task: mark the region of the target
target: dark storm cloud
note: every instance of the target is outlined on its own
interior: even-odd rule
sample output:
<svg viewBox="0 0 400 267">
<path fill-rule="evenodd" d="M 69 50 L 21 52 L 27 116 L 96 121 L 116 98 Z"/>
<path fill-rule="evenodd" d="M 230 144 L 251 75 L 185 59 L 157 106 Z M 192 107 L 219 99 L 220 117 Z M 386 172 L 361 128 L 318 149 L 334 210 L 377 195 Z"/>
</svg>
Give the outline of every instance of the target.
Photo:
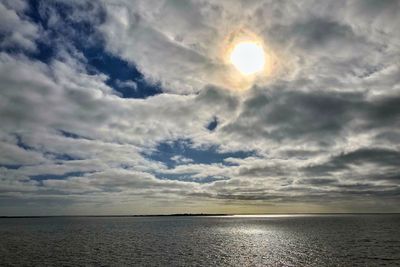
<svg viewBox="0 0 400 267">
<path fill-rule="evenodd" d="M 313 186 L 330 185 L 334 184 L 338 182 L 336 179 L 332 179 L 326 178 L 328 179 L 322 178 L 317 178 L 311 179 L 313 178 L 306 178 L 308 179 L 303 179 L 298 182 L 300 184 L 310 185 Z"/>
<path fill-rule="evenodd" d="M 378 141 L 381 140 L 386 141 L 393 144 L 399 144 L 400 142 L 400 133 L 393 131 L 385 131 L 387 132 L 383 132 L 377 135 L 376 138 Z"/>
<path fill-rule="evenodd" d="M 240 167 L 238 171 L 239 176 L 256 177 L 279 176 L 284 176 L 290 173 L 284 168 L 286 167 L 279 165 L 270 165 L 264 166 L 260 166 L 244 167 Z"/>
<path fill-rule="evenodd" d="M 366 126 L 371 128 L 378 127 L 382 127 L 387 126 L 396 128 L 400 126 L 400 97 L 396 96 L 390 96 L 388 97 L 380 98 L 370 103 L 365 108 L 365 115 L 367 119 L 369 119 Z"/>
<path fill-rule="evenodd" d="M 325 46 L 331 45 L 333 43 L 338 46 L 343 45 L 347 42 L 356 40 L 358 38 L 355 34 L 350 26 L 334 21 L 330 21 L 329 18 L 314 17 L 310 19 L 308 18 L 291 25 L 277 25 L 272 28 L 271 35 L 275 42 L 279 41 L 284 43 L 289 42 L 294 42 L 297 49 L 313 50 L 314 49 L 321 50 Z M 341 42 L 345 41 L 344 44 Z"/>
<path fill-rule="evenodd" d="M 396 150 L 391 149 L 377 148 L 362 148 L 348 153 L 344 153 L 333 157 L 327 162 L 323 164 L 306 167 L 305 170 L 310 173 L 318 175 L 323 174 L 339 171 L 344 169 L 348 169 L 350 165 L 361 165 L 365 163 L 370 163 L 374 164 L 378 167 L 396 167 L 400 166 L 400 152 Z"/>
<path fill-rule="evenodd" d="M 271 94 L 259 93 L 247 100 L 244 104 L 243 111 L 235 121 L 225 126 L 223 130 L 233 133 L 263 138 L 268 138 L 280 141 L 287 139 L 291 140 L 296 139 L 306 139 L 324 142 L 329 142 L 339 134 L 351 120 L 358 116 L 357 112 L 362 112 L 363 107 L 362 95 L 350 93 L 330 93 L 318 92 L 278 91 L 270 91 Z M 254 127 L 247 127 L 250 122 Z"/>
<path fill-rule="evenodd" d="M 353 124 L 357 123 L 357 127 L 368 128 L 372 131 L 400 125 L 400 99 L 392 96 L 375 99 L 367 99 L 365 95 L 360 93 L 331 92 L 317 91 L 306 92 L 274 89 L 268 89 L 269 93 L 258 93 L 248 99 L 244 103 L 242 111 L 236 120 L 224 126 L 223 131 L 258 138 L 267 138 L 279 141 L 300 139 L 313 140 L 328 144 L 339 136 L 344 130 L 348 130 Z M 250 123 L 254 127 L 247 127 Z"/>
</svg>

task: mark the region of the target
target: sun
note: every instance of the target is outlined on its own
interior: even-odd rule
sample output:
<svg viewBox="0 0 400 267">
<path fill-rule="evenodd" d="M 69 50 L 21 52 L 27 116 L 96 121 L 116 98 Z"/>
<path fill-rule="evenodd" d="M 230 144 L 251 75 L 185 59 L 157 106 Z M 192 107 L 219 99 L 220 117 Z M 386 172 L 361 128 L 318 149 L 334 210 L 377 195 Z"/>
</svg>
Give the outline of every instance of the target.
<svg viewBox="0 0 400 267">
<path fill-rule="evenodd" d="M 242 74 L 247 76 L 256 74 L 263 71 L 265 67 L 266 62 L 265 61 L 265 53 L 263 47 L 260 43 L 256 42 L 248 41 L 244 41 L 246 42 L 241 42 L 236 44 L 231 52 L 230 57 L 230 61 L 237 70 Z"/>
<path fill-rule="evenodd" d="M 215 71 L 208 76 L 209 79 L 213 79 L 216 85 L 236 91 L 245 91 L 251 88 L 255 85 L 261 85 L 270 82 L 276 75 L 280 67 L 276 52 L 272 50 L 270 43 L 262 36 L 246 28 L 241 27 L 232 30 L 218 42 L 215 51 L 215 58 L 218 63 Z"/>
</svg>

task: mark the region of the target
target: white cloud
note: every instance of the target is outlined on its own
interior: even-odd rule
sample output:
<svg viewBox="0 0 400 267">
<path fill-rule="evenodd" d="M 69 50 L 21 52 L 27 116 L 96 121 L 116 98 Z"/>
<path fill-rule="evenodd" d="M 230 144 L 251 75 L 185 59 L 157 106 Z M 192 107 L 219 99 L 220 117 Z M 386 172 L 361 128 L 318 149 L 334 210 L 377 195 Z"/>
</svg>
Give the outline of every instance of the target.
<svg viewBox="0 0 400 267">
<path fill-rule="evenodd" d="M 39 37 L 40 29 L 37 25 L 24 18 L 23 13 L 27 8 L 26 3 L 19 0 L 14 1 L 5 1 L 4 3 L 0 3 L 0 33 L 2 36 L 2 40 L 0 40 L 0 48 L 4 48 L 13 49 L 20 48 L 25 49 L 31 51 L 35 51 L 36 47 L 35 40 Z"/>
<path fill-rule="evenodd" d="M 117 80 L 116 83 L 117 86 L 120 87 L 125 88 L 129 88 L 135 91 L 137 90 L 137 83 L 131 80 L 125 81 Z"/>
</svg>

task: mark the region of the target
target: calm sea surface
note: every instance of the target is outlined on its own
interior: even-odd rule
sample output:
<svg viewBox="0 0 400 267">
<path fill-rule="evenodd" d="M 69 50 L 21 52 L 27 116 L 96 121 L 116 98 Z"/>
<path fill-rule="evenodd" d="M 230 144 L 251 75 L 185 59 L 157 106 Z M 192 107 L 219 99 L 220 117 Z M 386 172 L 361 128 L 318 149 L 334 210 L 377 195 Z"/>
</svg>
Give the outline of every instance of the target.
<svg viewBox="0 0 400 267">
<path fill-rule="evenodd" d="M 400 215 L 304 215 L 299 216 L 231 217 L 142 217 L 138 218 L 120 217 L 104 217 L 36 218 L 0 219 L 0 266 L 133 266 L 260 266 L 400 266 Z"/>
</svg>

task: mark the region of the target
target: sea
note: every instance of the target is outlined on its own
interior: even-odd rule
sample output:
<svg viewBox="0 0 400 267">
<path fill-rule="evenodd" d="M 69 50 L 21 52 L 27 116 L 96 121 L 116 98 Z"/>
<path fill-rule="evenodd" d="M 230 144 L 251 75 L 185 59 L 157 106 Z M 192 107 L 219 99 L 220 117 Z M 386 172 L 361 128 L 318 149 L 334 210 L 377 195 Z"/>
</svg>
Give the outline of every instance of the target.
<svg viewBox="0 0 400 267">
<path fill-rule="evenodd" d="M 49 217 L 27 218 L 0 218 L 0 266 L 400 266 L 400 214 L 377 215 L 373 214 L 332 214 L 325 215 L 203 216 L 121 217 Z"/>
</svg>

